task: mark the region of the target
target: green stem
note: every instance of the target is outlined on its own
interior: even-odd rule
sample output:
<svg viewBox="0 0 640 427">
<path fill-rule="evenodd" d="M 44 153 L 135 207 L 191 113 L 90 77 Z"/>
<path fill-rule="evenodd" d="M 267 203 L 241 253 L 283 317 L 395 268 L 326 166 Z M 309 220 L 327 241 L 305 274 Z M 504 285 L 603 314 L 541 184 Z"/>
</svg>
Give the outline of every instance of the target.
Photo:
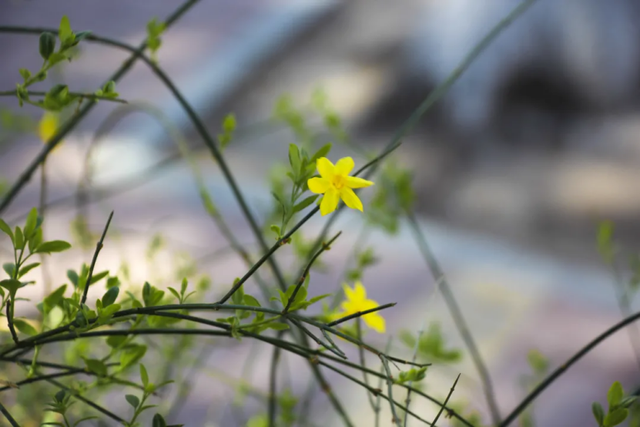
<svg viewBox="0 0 640 427">
<path fill-rule="evenodd" d="M 0 411 L 8 421 L 11 425 L 13 427 L 21 427 L 8 411 L 0 401 Z"/>
<path fill-rule="evenodd" d="M 81 305 L 85 305 L 93 274 L 93 273 L 98 256 L 100 252 L 103 247 L 103 243 L 114 213 L 113 210 L 109 216 L 106 224 L 100 239 L 96 245 L 88 275 L 83 292 L 81 301 Z"/>
<path fill-rule="evenodd" d="M 128 104 L 128 101 L 123 99 L 104 96 L 99 96 L 94 94 L 88 93 L 72 92 L 68 92 L 69 96 L 83 99 L 96 100 L 101 100 L 124 104 Z M 0 97 L 7 96 L 17 96 L 17 90 L 9 90 L 7 91 L 0 91 Z M 41 91 L 28 91 L 28 96 L 44 96 L 48 93 Z M 31 104 L 39 105 L 35 103 Z"/>
<path fill-rule="evenodd" d="M 277 396 L 276 392 L 277 382 L 277 369 L 280 358 L 280 354 L 281 350 L 279 347 L 274 347 L 272 357 L 270 371 L 269 387 L 268 406 L 268 427 L 276 427 L 276 410 Z M 278 333 L 278 339 L 282 334 L 283 333 Z"/>
<path fill-rule="evenodd" d="M 435 427 L 437 422 L 444 410 L 448 402 L 454 391 L 460 377 L 459 373 L 451 388 L 442 406 L 431 424 Z"/>
</svg>

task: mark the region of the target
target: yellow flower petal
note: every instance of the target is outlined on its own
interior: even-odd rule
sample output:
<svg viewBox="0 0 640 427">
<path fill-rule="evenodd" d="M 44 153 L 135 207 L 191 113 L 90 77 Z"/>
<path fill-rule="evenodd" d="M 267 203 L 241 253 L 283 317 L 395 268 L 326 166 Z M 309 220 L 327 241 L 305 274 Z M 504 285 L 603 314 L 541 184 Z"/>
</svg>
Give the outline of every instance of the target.
<svg viewBox="0 0 640 427">
<path fill-rule="evenodd" d="M 340 191 L 340 195 L 345 204 L 350 208 L 359 210 L 363 212 L 363 206 L 360 200 L 352 189 L 348 188 L 342 188 Z"/>
<path fill-rule="evenodd" d="M 373 182 L 366 180 L 361 178 L 349 176 L 345 178 L 346 186 L 350 188 L 362 188 L 370 186 L 374 184 Z"/>
<path fill-rule="evenodd" d="M 317 169 L 322 178 L 324 178 L 330 181 L 335 174 L 335 167 L 330 160 L 324 157 L 318 159 L 316 163 Z"/>
<path fill-rule="evenodd" d="M 51 138 L 55 134 L 58 127 L 58 118 L 56 114 L 46 111 L 45 112 L 39 123 L 38 128 L 38 135 L 42 142 L 46 144 Z"/>
<path fill-rule="evenodd" d="M 350 157 L 346 157 L 341 159 L 336 163 L 335 169 L 336 173 L 345 176 L 349 174 L 352 170 L 354 167 L 354 162 L 352 158 Z"/>
<path fill-rule="evenodd" d="M 309 179 L 307 183 L 310 191 L 317 194 L 322 194 L 328 191 L 330 187 L 330 182 L 323 178 L 316 177 Z"/>
<path fill-rule="evenodd" d="M 366 290 L 361 281 L 356 281 L 354 285 L 354 290 L 353 297 L 352 299 L 360 301 L 362 301 L 366 300 Z M 369 308 L 365 308 L 365 310 L 367 309 Z"/>
<path fill-rule="evenodd" d="M 367 325 L 379 333 L 384 333 L 386 329 L 386 323 L 384 318 L 376 312 L 374 312 L 363 316 L 363 319 Z"/>
<path fill-rule="evenodd" d="M 343 289 L 346 297 L 348 301 L 350 301 L 354 299 L 355 295 L 355 290 L 350 287 L 345 283 L 343 285 Z"/>
<path fill-rule="evenodd" d="M 337 207 L 340 198 L 340 194 L 334 187 L 330 187 L 324 195 L 322 200 L 320 206 L 321 215 L 323 216 L 334 211 Z"/>
</svg>

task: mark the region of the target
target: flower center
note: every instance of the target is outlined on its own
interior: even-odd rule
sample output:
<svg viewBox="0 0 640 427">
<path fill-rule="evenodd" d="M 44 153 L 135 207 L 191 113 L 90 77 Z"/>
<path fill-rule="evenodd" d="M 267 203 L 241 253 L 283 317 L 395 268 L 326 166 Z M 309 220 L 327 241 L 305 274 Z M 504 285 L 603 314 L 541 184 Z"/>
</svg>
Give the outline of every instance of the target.
<svg viewBox="0 0 640 427">
<path fill-rule="evenodd" d="M 335 188 L 339 190 L 343 188 L 345 186 L 346 180 L 344 176 L 336 174 L 332 179 L 332 183 Z"/>
</svg>

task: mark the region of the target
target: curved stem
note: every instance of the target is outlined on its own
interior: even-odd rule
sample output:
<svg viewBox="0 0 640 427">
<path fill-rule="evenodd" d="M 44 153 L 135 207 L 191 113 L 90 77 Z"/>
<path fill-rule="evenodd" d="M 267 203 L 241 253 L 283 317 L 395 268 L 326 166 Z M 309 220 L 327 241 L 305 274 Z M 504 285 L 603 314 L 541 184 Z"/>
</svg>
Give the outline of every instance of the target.
<svg viewBox="0 0 640 427">
<path fill-rule="evenodd" d="M 626 318 L 610 328 L 590 342 L 551 374 L 532 391 L 498 426 L 503 427 L 507 426 L 516 419 L 521 412 L 543 391 L 557 379 L 573 365 L 592 350 L 598 345 L 617 331 L 634 322 L 640 318 L 640 312 Z"/>
</svg>

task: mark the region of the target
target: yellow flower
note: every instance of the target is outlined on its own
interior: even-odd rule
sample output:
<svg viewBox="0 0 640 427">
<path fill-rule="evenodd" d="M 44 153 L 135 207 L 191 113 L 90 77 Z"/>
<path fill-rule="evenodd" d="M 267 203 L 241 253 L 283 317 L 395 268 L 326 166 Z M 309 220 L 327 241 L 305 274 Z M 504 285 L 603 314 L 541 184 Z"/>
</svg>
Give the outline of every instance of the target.
<svg viewBox="0 0 640 427">
<path fill-rule="evenodd" d="M 353 189 L 367 187 L 373 185 L 374 183 L 361 178 L 353 177 L 348 175 L 354 167 L 354 160 L 350 157 L 346 157 L 339 160 L 334 166 L 327 158 L 323 157 L 317 160 L 316 164 L 320 177 L 315 177 L 308 180 L 308 186 L 310 191 L 317 194 L 324 194 L 320 207 L 321 215 L 325 215 L 334 211 L 337 207 L 340 199 L 349 207 L 363 211 L 362 203 L 353 190 Z"/>
<path fill-rule="evenodd" d="M 54 135 L 58 129 L 59 125 L 58 115 L 54 113 L 46 110 L 38 125 L 38 135 L 42 142 L 46 144 Z"/>
<path fill-rule="evenodd" d="M 379 306 L 377 302 L 367 298 L 365 289 L 361 282 L 356 281 L 353 289 L 345 284 L 343 286 L 346 298 L 346 300 L 340 305 L 344 312 L 341 317 L 342 317 L 372 309 Z M 385 319 L 377 312 L 372 312 L 361 317 L 367 325 L 379 333 L 385 333 Z"/>
</svg>

